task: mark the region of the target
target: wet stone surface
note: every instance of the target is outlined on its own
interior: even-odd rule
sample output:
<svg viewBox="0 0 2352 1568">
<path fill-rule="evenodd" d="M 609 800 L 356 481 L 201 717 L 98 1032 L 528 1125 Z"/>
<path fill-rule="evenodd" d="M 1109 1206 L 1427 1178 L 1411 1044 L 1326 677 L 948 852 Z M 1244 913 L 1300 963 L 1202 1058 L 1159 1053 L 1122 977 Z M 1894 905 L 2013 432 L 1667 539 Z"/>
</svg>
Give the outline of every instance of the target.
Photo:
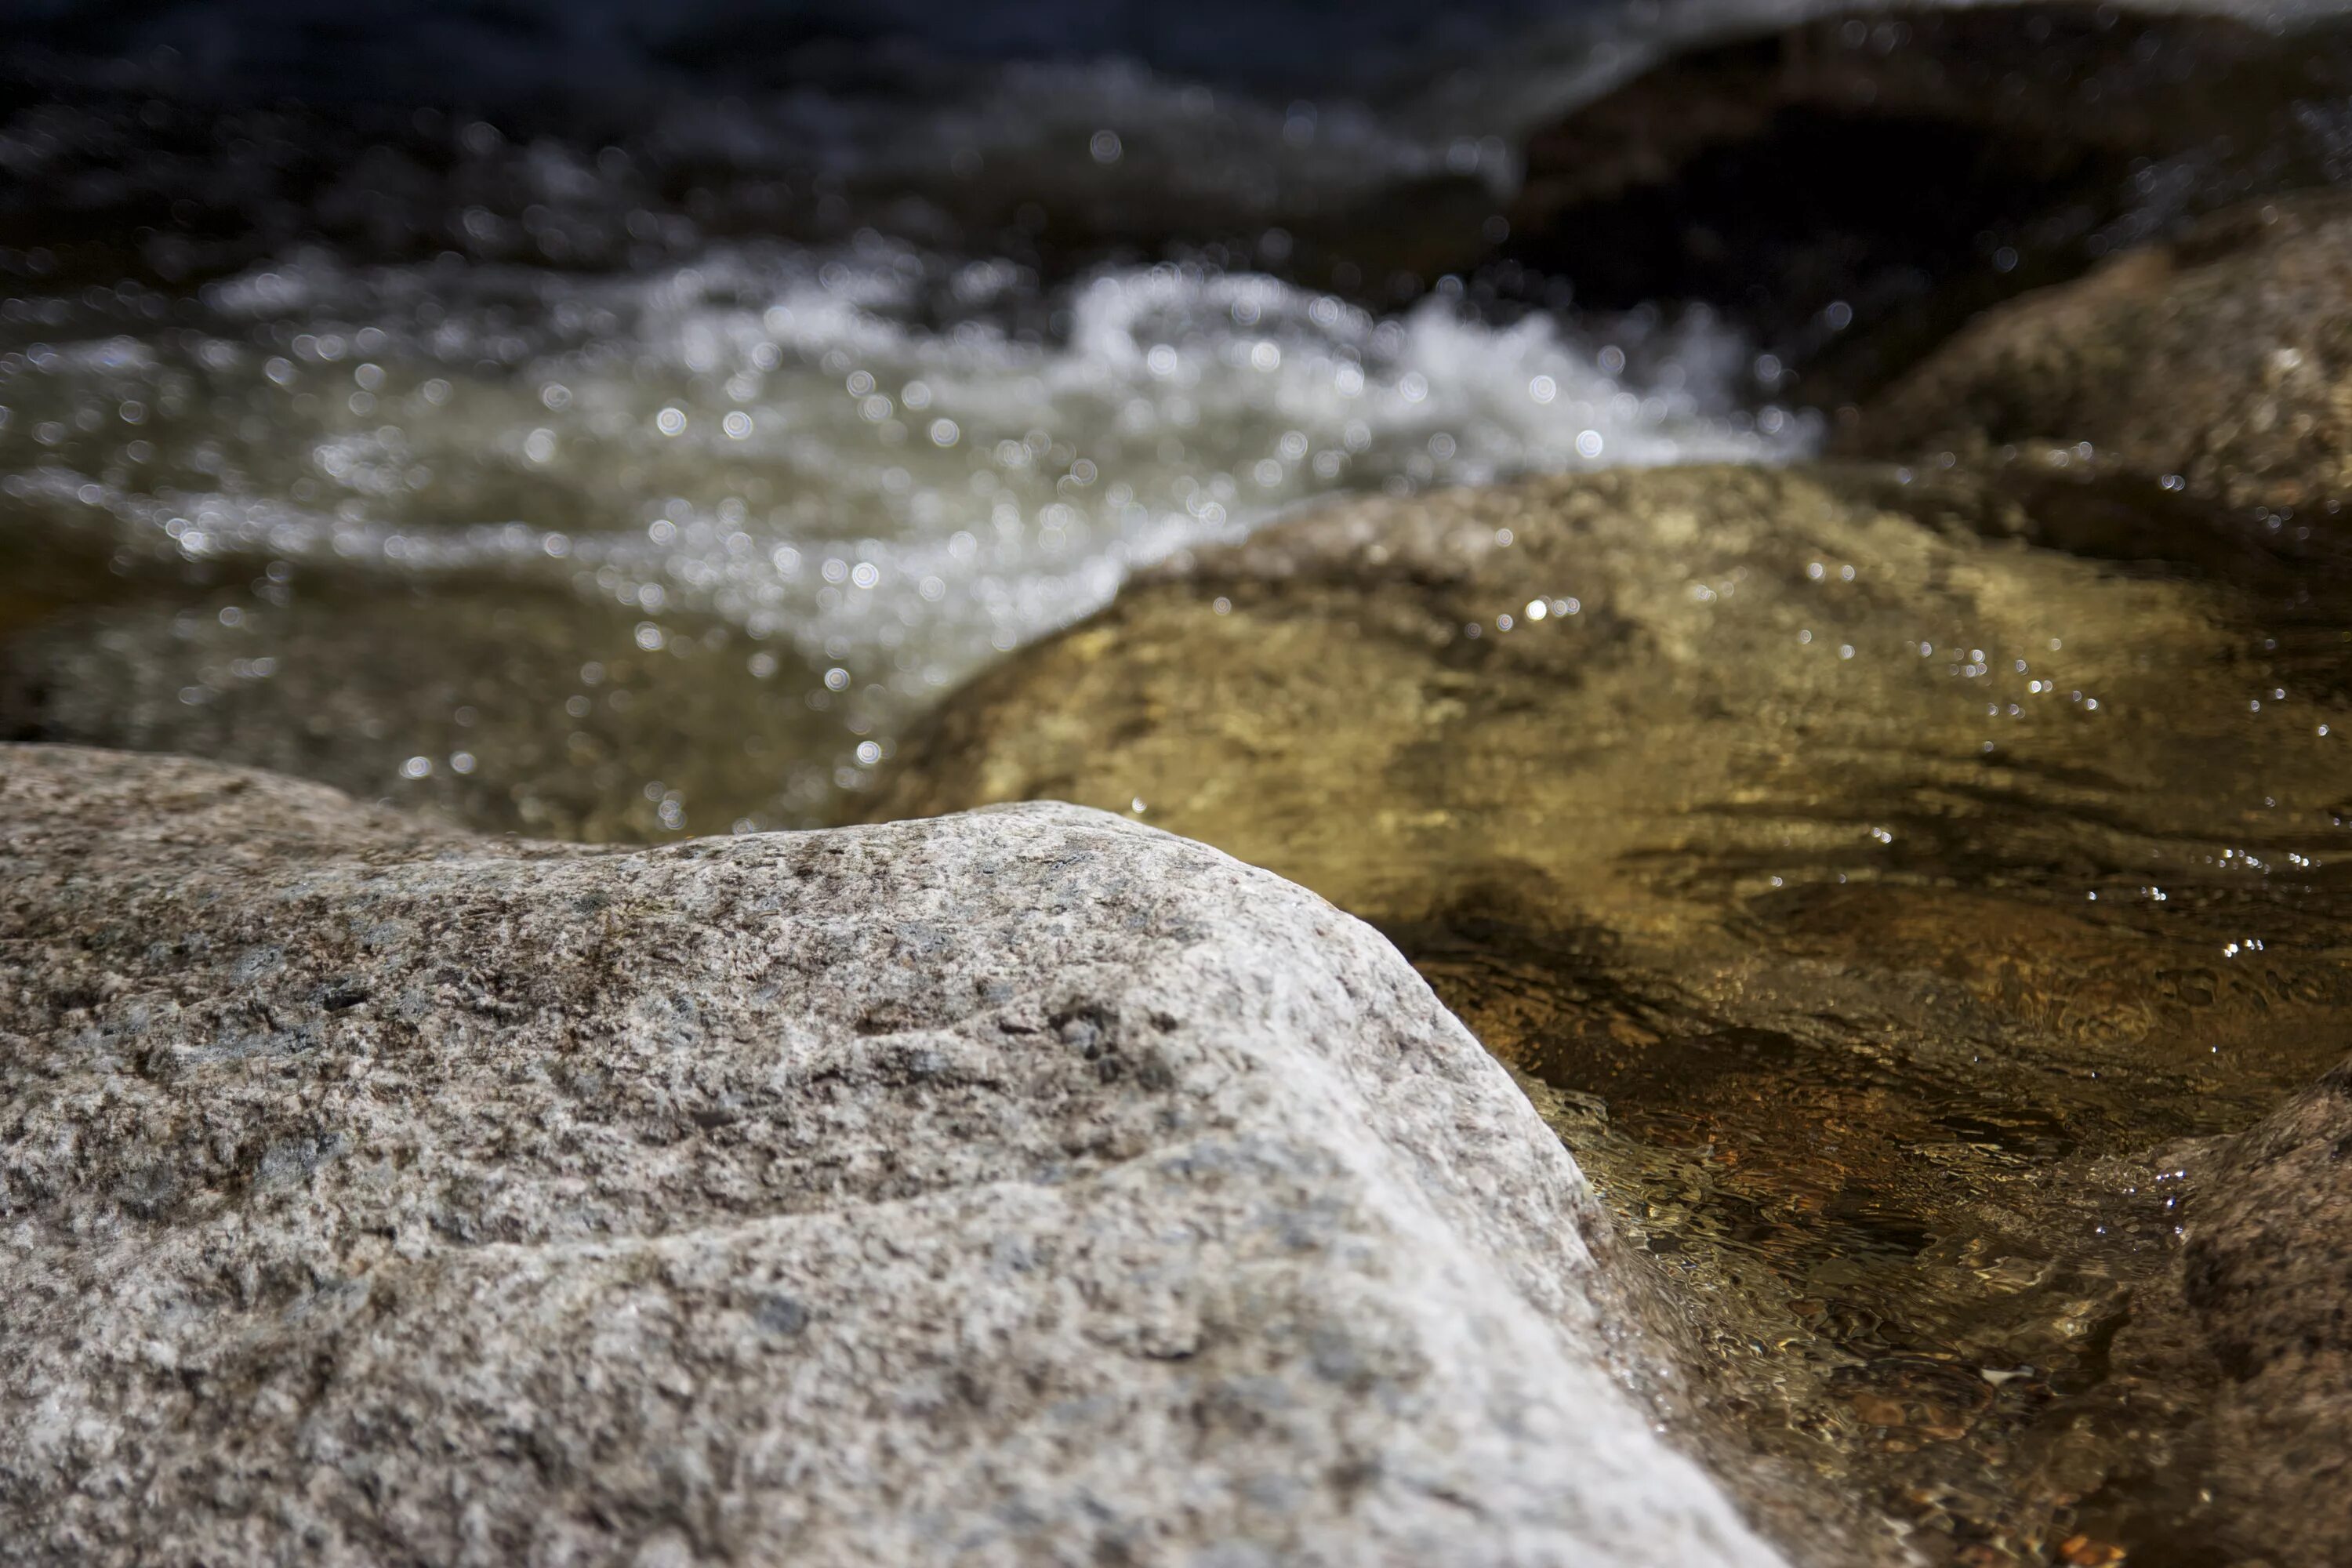
<svg viewBox="0 0 2352 1568">
<path fill-rule="evenodd" d="M 1781 1477 L 1794 1468 L 1849 1495 L 1927 1562 L 2210 1563 L 2231 1524 L 2177 1485 L 2209 1451 L 2214 1362 L 2172 1313 L 2184 1152 L 2251 1123 L 2338 1057 L 2352 1002 L 2346 878 L 2344 599 L 2326 574 L 2209 570 L 2217 538 L 2185 515 L 2147 511 L 2119 562 L 2051 548 L 2081 515 L 1964 474 L 1824 467 L 1614 474 L 1333 508 L 1138 585 L 1095 621 L 1017 657 L 944 707 L 883 800 L 886 813 L 1050 795 L 1126 811 L 1296 878 L 1387 931 L 1492 1049 L 1545 1087 L 1538 1098 L 1679 1304 L 1700 1407 L 1685 1430 L 1793 1539 Z M 1850 1533 L 1853 1561 L 1884 1561 L 1887 1534 Z"/>
<path fill-rule="evenodd" d="M 2214 1499 L 2209 1508 L 2221 1551 L 2285 1563 L 2334 1563 L 2352 1557 L 2352 1519 L 2342 1506 L 2352 1467 L 2343 1436 L 2352 1426 L 2352 1063 L 2341 1064 L 2263 1123 L 2221 1147 L 2198 1176 L 2183 1270 L 2184 1299 L 2225 1379 L 2217 1405 L 2212 1469 L 2195 1480 Z"/>
</svg>

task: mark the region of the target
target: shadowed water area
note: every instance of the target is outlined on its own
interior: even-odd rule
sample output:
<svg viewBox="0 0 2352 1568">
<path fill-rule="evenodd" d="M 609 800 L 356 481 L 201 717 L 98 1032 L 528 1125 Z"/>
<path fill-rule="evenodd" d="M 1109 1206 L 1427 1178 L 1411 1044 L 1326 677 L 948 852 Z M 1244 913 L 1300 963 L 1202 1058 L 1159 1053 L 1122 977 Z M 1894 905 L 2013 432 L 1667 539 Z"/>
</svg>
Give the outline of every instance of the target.
<svg viewBox="0 0 2352 1568">
<path fill-rule="evenodd" d="M 1195 79 L 1198 65 L 844 57 L 834 35 L 773 46 L 789 68 L 715 98 L 648 78 L 616 109 L 537 121 L 456 106 L 215 109 L 151 61 L 76 78 L 0 121 L 0 732 L 189 753 L 275 768 L 488 831 L 625 843 L 1066 799 L 1199 838 L 1300 882 L 1381 928 L 1516 1075 L 1605 1198 L 1631 1334 L 1622 1372 L 1801 1563 L 2264 1564 L 2264 1519 L 2216 1474 L 2216 1363 L 2179 1299 L 2178 1246 L 2216 1148 L 2341 1059 L 2352 1037 L 2352 563 L 2334 506 L 2225 507 L 2032 424 L 1898 464 L 1815 460 L 1848 393 L 1883 380 L 1970 311 L 2273 183 L 2342 177 L 2349 60 L 2215 23 L 2109 47 L 2106 12 L 2055 6 L 2063 38 L 1988 11 L 1998 77 L 2099 83 L 2156 148 L 2026 101 L 1988 141 L 1965 121 L 1986 88 L 1937 55 L 1869 180 L 1950 144 L 1979 183 L 1890 240 L 1876 201 L 1783 210 L 1815 156 L 1874 133 L 1855 105 L 1903 34 L 1853 21 L 1715 52 L 1549 142 L 1527 134 L 1706 16 L 1554 28 L 1517 62 L 1397 86 Z M 1780 66 L 1803 64 L 1756 136 L 1658 176 L 1690 81 Z M 2225 46 L 2253 62 L 2209 90 L 2195 65 Z M 2234 83 L 2289 83 L 2239 118 Z"/>
</svg>

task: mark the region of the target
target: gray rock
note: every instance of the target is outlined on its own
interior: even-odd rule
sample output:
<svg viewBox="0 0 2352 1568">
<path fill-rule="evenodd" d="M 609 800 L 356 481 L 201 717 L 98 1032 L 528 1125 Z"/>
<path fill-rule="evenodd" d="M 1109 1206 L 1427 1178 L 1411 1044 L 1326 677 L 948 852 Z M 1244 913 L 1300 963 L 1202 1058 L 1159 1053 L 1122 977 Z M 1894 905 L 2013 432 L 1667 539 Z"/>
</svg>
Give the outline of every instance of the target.
<svg viewBox="0 0 2352 1568">
<path fill-rule="evenodd" d="M 1615 1372 L 1583 1180 L 1506 1075 L 1381 939 L 1310 894 L 1201 846 L 1075 806 L 1030 806 L 882 827 L 696 841 L 632 853 L 465 837 L 291 781 L 174 758 L 8 747 L 0 770 L 0 1533 L 18 1563 L 1766 1563 L 1777 1561 L 1695 1467 L 1665 1447 Z"/>
<path fill-rule="evenodd" d="M 2352 1061 L 2347 1061 L 2254 1129 L 2231 1141 L 2201 1178 L 2182 1259 L 2186 1299 L 2223 1380 L 2213 1417 L 2213 1464 L 2207 1481 L 2237 1525 L 2232 1549 L 2283 1568 L 2325 1568 L 2352 1561 L 2352 1448 L 2346 1437 L 2352 1430 Z"/>
</svg>

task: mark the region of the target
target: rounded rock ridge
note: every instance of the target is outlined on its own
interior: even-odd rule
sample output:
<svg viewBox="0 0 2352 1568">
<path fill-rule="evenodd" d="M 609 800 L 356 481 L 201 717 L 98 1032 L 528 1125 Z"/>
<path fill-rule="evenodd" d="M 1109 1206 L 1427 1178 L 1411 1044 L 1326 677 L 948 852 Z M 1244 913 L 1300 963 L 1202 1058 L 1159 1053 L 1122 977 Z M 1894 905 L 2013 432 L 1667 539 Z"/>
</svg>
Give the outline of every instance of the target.
<svg viewBox="0 0 2352 1568">
<path fill-rule="evenodd" d="M 1766 1564 L 1778 1562 L 1696 1467 L 1667 1447 L 1612 1364 L 1614 1322 L 1584 1236 L 1596 1218 L 1577 1167 L 1505 1074 L 1381 937 L 1313 895 L 1194 843 L 1081 808 L 1045 805 L 876 827 L 704 840 L 625 853 L 464 837 L 271 775 L 173 758 L 19 746 L 0 751 L 0 1103 L 2 1107 L 0 1527 L 25 1564 L 158 1562 L 540 1563 L 995 1562 Z"/>
</svg>

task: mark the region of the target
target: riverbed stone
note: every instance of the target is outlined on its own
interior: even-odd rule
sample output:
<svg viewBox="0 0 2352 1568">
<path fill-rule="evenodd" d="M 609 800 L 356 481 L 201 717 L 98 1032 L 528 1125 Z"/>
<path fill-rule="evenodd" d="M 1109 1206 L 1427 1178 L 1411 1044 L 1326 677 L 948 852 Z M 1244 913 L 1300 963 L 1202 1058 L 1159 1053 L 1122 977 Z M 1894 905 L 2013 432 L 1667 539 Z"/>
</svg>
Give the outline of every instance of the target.
<svg viewBox="0 0 2352 1568">
<path fill-rule="evenodd" d="M 1308 893 L 1198 844 L 1074 805 L 1034 805 L 895 826 L 703 839 L 627 853 L 467 836 L 285 778 L 191 760 L 53 747 L 0 749 L 0 1533 L 16 1563 L 1476 1563 L 1769 1564 L 1778 1562 L 1693 1463 L 1668 1448 L 1623 1381 L 1643 1352 L 1594 1258 L 1604 1238 L 1579 1170 L 1507 1077 L 1380 936 Z"/>
<path fill-rule="evenodd" d="M 2231 1544 L 2246 1558 L 2292 1568 L 2323 1568 L 2352 1560 L 2352 1450 L 2345 1440 L 2352 1426 L 2352 1062 L 2347 1060 L 2252 1131 L 2231 1141 L 2199 1175 L 2183 1256 L 2184 1293 L 2222 1378 L 2210 1482 L 2234 1524 Z"/>
<path fill-rule="evenodd" d="M 2285 510 L 2284 532 L 2343 534 L 2339 513 L 2352 499 L 2352 199 L 2328 195 L 2255 203 L 2210 220 L 2177 242 L 2134 250 L 2079 281 L 2024 298 L 1988 314 L 1898 383 L 1867 412 L 1852 445 L 1879 453 L 1980 455 L 2000 447 L 2088 447 L 2084 461 L 2225 506 Z"/>
</svg>

